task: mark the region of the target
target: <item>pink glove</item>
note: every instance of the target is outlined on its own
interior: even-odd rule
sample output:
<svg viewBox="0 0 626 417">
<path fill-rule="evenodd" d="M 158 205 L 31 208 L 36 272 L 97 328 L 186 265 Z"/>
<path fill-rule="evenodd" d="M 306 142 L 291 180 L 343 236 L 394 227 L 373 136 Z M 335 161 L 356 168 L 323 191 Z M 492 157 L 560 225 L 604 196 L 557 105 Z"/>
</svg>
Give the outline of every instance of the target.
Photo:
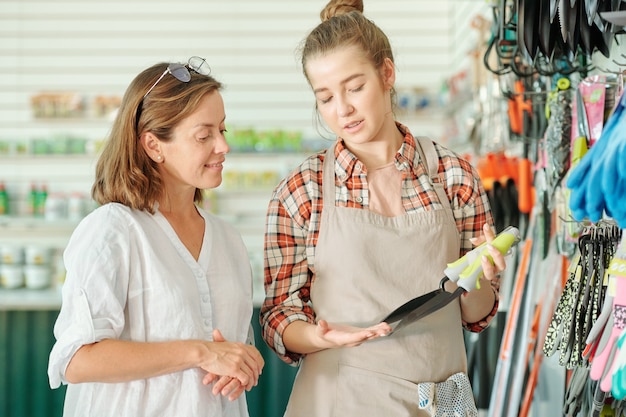
<svg viewBox="0 0 626 417">
<path fill-rule="evenodd" d="M 623 265 L 625 260 L 621 258 L 622 253 L 620 249 L 609 265 L 609 281 L 607 289 L 607 297 L 612 297 L 613 301 L 612 306 L 612 326 L 604 329 L 604 332 L 609 332 L 607 341 L 604 346 L 598 346 L 599 350 L 593 358 L 591 363 L 590 378 L 600 382 L 600 388 L 605 392 L 610 392 L 613 372 L 614 362 L 619 350 L 618 344 L 616 343 L 622 332 L 626 326 L 626 276 L 621 276 L 617 274 L 620 264 Z M 605 334 L 601 339 L 605 339 Z"/>
</svg>

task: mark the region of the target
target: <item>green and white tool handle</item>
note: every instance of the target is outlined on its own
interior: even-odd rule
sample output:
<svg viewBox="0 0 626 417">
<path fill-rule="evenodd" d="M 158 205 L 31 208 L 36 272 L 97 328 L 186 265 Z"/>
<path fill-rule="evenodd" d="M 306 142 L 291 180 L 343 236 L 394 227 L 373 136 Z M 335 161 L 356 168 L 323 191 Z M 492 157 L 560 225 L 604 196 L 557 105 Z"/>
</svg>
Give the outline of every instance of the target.
<svg viewBox="0 0 626 417">
<path fill-rule="evenodd" d="M 493 260 L 487 247 L 488 242 L 484 242 L 457 260 L 448 264 L 444 272 L 447 277 L 452 281 L 456 282 L 458 286 L 468 291 L 475 289 L 480 289 L 480 279 L 483 275 L 483 271 L 481 261 L 483 255 L 487 256 L 493 264 Z M 515 245 L 520 241 L 520 233 L 518 229 L 512 226 L 510 226 L 498 234 L 490 244 L 497 249 L 504 255 Z"/>
</svg>

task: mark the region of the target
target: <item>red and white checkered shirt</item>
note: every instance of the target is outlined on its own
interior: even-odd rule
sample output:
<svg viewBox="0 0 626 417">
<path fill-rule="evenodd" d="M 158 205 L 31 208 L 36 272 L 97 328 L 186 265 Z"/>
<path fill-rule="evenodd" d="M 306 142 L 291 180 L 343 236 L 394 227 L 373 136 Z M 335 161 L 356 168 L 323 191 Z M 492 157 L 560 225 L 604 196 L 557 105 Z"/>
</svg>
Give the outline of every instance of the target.
<svg viewBox="0 0 626 417">
<path fill-rule="evenodd" d="M 322 206 L 322 168 L 326 150 L 309 157 L 277 186 L 269 203 L 267 214 L 264 247 L 264 276 L 266 296 L 260 315 L 263 337 L 270 347 L 287 363 L 296 363 L 301 358 L 300 354 L 286 351 L 282 339 L 284 328 L 292 322 L 300 319 L 315 324 L 315 313 L 309 302 L 310 288 L 315 276 L 315 251 L 319 230 Z M 473 248 L 470 238 L 480 236 L 484 222 L 493 223 L 488 198 L 477 173 L 472 165 L 452 151 L 436 143 L 435 148 L 439 157 L 439 172 L 451 205 L 461 239 L 460 257 Z M 405 135 L 403 143 L 395 156 L 395 166 L 402 174 L 402 204 L 407 214 L 442 208 L 438 200 L 433 201 L 425 191 L 425 187 L 430 188 L 430 179 L 417 151 L 415 139 L 406 127 L 398 123 L 398 127 Z M 368 209 L 367 171 L 341 140 L 335 151 L 339 167 L 335 172 L 337 180 L 335 206 Z M 474 332 L 481 332 L 496 314 L 498 306 L 498 289 L 495 284 L 496 302 L 490 314 L 481 321 L 474 323 L 462 323 L 465 328 Z"/>
</svg>

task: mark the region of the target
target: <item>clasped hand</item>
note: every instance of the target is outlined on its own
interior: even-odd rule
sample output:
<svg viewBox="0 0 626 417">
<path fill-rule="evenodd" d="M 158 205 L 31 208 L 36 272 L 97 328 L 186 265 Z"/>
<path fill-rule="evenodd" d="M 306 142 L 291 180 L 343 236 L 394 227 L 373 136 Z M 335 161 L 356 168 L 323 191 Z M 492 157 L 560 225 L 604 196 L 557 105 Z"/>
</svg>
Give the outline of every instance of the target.
<svg viewBox="0 0 626 417">
<path fill-rule="evenodd" d="M 263 357 L 254 346 L 238 342 L 227 342 L 220 331 L 216 329 L 213 333 L 213 342 L 205 342 L 209 345 L 209 353 L 198 366 L 208 372 L 203 379 L 203 384 L 207 385 L 215 382 L 211 392 L 215 395 L 227 396 L 232 401 L 239 397 L 245 390 L 249 391 L 258 384 L 258 380 L 264 365 Z"/>
</svg>

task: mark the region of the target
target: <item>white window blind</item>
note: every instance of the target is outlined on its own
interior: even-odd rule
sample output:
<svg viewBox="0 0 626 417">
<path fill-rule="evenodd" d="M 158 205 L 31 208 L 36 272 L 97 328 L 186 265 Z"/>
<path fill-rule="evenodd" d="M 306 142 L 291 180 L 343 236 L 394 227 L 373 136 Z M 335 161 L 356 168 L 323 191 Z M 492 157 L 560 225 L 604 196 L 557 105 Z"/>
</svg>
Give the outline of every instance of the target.
<svg viewBox="0 0 626 417">
<path fill-rule="evenodd" d="M 0 0 L 0 139 L 31 138 L 62 131 L 99 139 L 108 133 L 109 121 L 91 117 L 53 121 L 36 119 L 31 110 L 31 97 L 44 92 L 74 92 L 83 97 L 88 107 L 96 96 L 121 96 L 132 78 L 144 68 L 161 61 L 184 61 L 193 54 L 205 57 L 212 67 L 213 75 L 225 84 L 224 96 L 229 126 L 258 128 L 311 130 L 313 125 L 313 97 L 302 74 L 295 50 L 300 41 L 319 21 L 319 12 L 326 1 L 300 0 L 181 0 L 175 2 L 162 0 Z M 467 0 L 365 0 L 365 13 L 389 35 L 395 52 L 398 69 L 397 89 L 424 88 L 430 90 L 437 89 L 443 80 L 457 70 L 455 51 L 468 49 L 458 41 L 468 39 L 459 35 L 458 21 L 468 15 L 459 16 L 459 10 L 468 11 L 478 9 L 482 2 Z"/>
</svg>

